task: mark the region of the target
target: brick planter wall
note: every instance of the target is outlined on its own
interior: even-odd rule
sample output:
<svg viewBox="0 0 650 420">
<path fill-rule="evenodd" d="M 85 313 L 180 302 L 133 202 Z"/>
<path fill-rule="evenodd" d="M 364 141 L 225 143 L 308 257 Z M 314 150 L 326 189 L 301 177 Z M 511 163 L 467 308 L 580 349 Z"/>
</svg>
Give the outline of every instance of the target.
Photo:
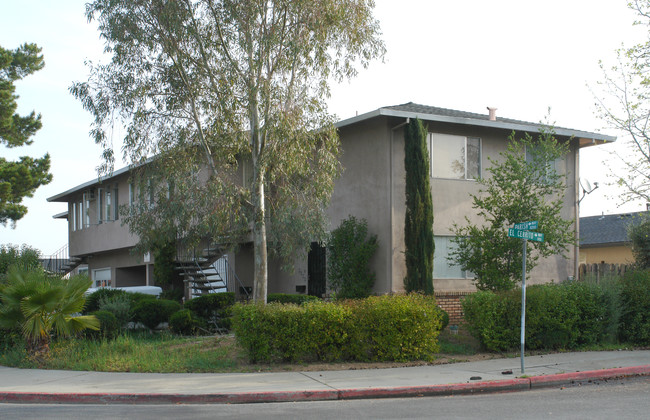
<svg viewBox="0 0 650 420">
<path fill-rule="evenodd" d="M 465 296 L 470 294 L 473 292 L 451 292 L 449 293 L 435 293 L 436 302 L 440 307 L 448 313 L 450 318 L 449 325 L 459 325 L 464 321 L 464 317 L 460 300 Z"/>
</svg>

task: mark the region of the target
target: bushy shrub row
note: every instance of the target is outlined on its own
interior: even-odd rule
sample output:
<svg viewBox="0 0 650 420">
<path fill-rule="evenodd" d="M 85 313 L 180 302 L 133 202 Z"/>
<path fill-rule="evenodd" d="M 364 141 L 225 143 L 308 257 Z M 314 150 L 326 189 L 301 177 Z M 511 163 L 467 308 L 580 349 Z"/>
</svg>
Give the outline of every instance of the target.
<svg viewBox="0 0 650 420">
<path fill-rule="evenodd" d="M 113 337 L 130 322 L 141 323 L 148 328 L 155 329 L 160 323 L 169 322 L 171 315 L 181 309 L 180 304 L 173 300 L 159 299 L 155 296 L 139 293 L 129 293 L 120 289 L 102 288 L 87 296 L 84 313 L 93 314 L 100 320 L 100 329 L 99 333 L 88 332 L 86 336 L 95 337 L 99 336 L 106 337 Z"/>
<path fill-rule="evenodd" d="M 272 302 L 281 303 L 290 303 L 299 305 L 311 301 L 316 301 L 321 299 L 317 297 L 309 295 L 299 294 L 293 294 L 276 293 L 272 294 L 268 294 L 267 299 L 267 303 L 274 303 Z"/>
<path fill-rule="evenodd" d="M 231 329 L 231 308 L 235 301 L 235 294 L 232 292 L 224 292 L 199 296 L 184 303 L 184 308 L 192 312 L 186 315 L 179 315 L 178 317 L 184 316 L 185 322 L 182 324 L 187 324 L 188 320 L 192 320 L 192 325 L 191 330 L 196 332 L 198 328 L 212 332 L 222 332 Z M 187 335 L 188 326 L 179 326 L 180 318 L 177 318 L 171 326 L 173 332 L 181 334 Z"/>
<path fill-rule="evenodd" d="M 620 317 L 620 302 L 618 288 L 608 285 L 580 282 L 528 286 L 526 296 L 526 323 L 525 340 L 527 349 L 572 349 L 580 346 L 615 341 Z M 521 289 L 498 293 L 481 291 L 467 297 L 462 302 L 466 322 L 470 331 L 482 344 L 486 349 L 493 351 L 502 351 L 516 348 L 520 345 L 521 303 Z"/>
<path fill-rule="evenodd" d="M 650 345 L 650 270 L 645 270 L 627 273 L 621 281 L 621 306 L 622 310 L 619 334 L 621 340 L 646 346 Z"/>
<path fill-rule="evenodd" d="M 233 306 L 233 326 L 238 342 L 246 351 L 251 362 L 292 361 L 332 361 L 336 360 L 385 361 L 431 360 L 438 349 L 437 338 L 440 331 L 442 315 L 433 298 L 415 294 L 410 295 L 371 297 L 366 299 L 337 302 L 309 301 L 301 305 L 271 303 L 267 305 L 241 304 Z"/>
</svg>

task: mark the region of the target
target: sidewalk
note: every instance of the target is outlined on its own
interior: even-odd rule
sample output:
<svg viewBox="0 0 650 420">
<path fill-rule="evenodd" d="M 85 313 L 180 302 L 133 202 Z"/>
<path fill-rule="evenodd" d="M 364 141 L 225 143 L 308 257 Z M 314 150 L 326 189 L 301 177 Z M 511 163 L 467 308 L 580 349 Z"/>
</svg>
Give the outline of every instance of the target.
<svg viewBox="0 0 650 420">
<path fill-rule="evenodd" d="M 525 357 L 525 376 L 521 377 L 520 358 L 498 359 L 475 362 L 401 368 L 335 371 L 219 374 L 162 374 L 29 370 L 0 367 L 0 403 L 14 402 L 33 403 L 118 403 L 137 404 L 208 403 L 243 403 L 421 396 L 426 395 L 447 395 L 524 390 L 547 386 L 560 386 L 579 381 L 613 379 L 627 376 L 650 375 L 650 350 L 566 353 Z"/>
</svg>

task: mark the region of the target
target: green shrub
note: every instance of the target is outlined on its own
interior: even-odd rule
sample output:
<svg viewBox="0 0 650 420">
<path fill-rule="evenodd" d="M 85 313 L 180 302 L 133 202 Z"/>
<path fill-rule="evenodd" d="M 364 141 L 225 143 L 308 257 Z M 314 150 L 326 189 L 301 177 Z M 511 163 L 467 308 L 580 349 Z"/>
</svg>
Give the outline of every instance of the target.
<svg viewBox="0 0 650 420">
<path fill-rule="evenodd" d="M 99 321 L 100 325 L 100 331 L 89 331 L 86 336 L 95 337 L 99 336 L 106 338 L 114 338 L 117 334 L 123 325 L 113 313 L 107 310 L 100 310 L 93 313 Z"/>
<path fill-rule="evenodd" d="M 391 296 L 373 297 L 363 300 L 335 302 L 312 301 L 301 305 L 271 303 L 267 305 L 239 304 L 233 307 L 233 326 L 238 343 L 246 350 L 251 362 L 291 361 L 380 360 L 431 360 L 438 349 L 437 340 L 441 325 L 441 314 L 433 298 L 414 294 L 405 296 Z"/>
<path fill-rule="evenodd" d="M 441 325 L 440 329 L 441 331 L 443 330 L 449 325 L 450 317 L 447 311 L 439 307 L 438 308 L 438 309 L 441 315 Z"/>
<path fill-rule="evenodd" d="M 376 234 L 368 236 L 367 220 L 363 219 L 359 220 L 352 216 L 342 221 L 340 226 L 332 231 L 328 245 L 327 273 L 331 288 L 335 291 L 337 298 L 341 299 L 354 298 L 363 298 L 370 295 L 375 279 L 375 273 L 370 270 L 369 263 L 378 246 Z"/>
<path fill-rule="evenodd" d="M 650 270 L 627 272 L 621 281 L 621 301 L 622 311 L 620 333 L 621 340 L 626 341 L 645 346 L 650 345 Z"/>
<path fill-rule="evenodd" d="M 126 293 L 122 294 L 115 294 L 111 296 L 100 297 L 98 306 L 100 311 L 108 311 L 114 315 L 119 328 L 124 327 L 132 318 L 132 306 L 133 306 L 131 298 Z"/>
<path fill-rule="evenodd" d="M 569 288 L 551 284 L 546 285 L 536 285 L 528 287 L 527 293 L 526 316 L 526 349 L 539 349 L 543 348 L 552 349 L 566 349 L 575 348 L 578 341 L 577 321 L 581 317 L 580 308 L 576 303 L 574 295 Z"/>
<path fill-rule="evenodd" d="M 20 269 L 27 270 L 42 269 L 40 261 L 40 251 L 36 249 L 24 244 L 19 248 L 18 246 L 10 244 L 4 245 L 0 245 L 0 284 L 5 283 L 10 266 L 15 266 Z"/>
<path fill-rule="evenodd" d="M 172 314 L 169 320 L 169 326 L 172 332 L 179 335 L 195 335 L 200 324 L 199 320 L 196 317 L 191 310 L 187 309 L 182 309 Z"/>
<path fill-rule="evenodd" d="M 112 288 L 100 288 L 86 297 L 86 301 L 83 312 L 86 314 L 95 312 L 100 310 L 99 304 L 100 300 L 105 299 L 111 298 L 117 296 L 125 296 L 128 294 L 124 290 Z"/>
<path fill-rule="evenodd" d="M 352 342 L 353 357 L 358 360 L 389 361 L 432 360 L 438 349 L 437 338 L 441 329 L 441 314 L 436 305 L 433 297 L 414 294 L 392 296 L 372 296 L 367 299 L 351 302 L 355 326 L 357 335 Z"/>
<path fill-rule="evenodd" d="M 580 282 L 571 283 L 536 285 L 528 287 L 526 295 L 526 331 L 525 340 L 527 349 L 572 349 L 582 345 L 589 345 L 610 341 L 618 323 L 617 317 L 618 305 L 615 293 L 611 290 L 596 284 Z M 486 349 L 493 351 L 511 350 L 520 346 L 521 304 L 521 289 L 512 291 L 496 293 L 488 291 L 482 291 L 466 297 L 462 303 L 466 322 L 472 335 L 479 340 Z"/>
<path fill-rule="evenodd" d="M 275 302 L 280 303 L 302 304 L 306 302 L 321 300 L 318 297 L 309 295 L 297 294 L 291 294 L 275 293 L 273 294 L 268 294 L 267 299 L 267 303 Z"/>
<path fill-rule="evenodd" d="M 235 302 L 235 294 L 231 292 L 208 294 L 197 297 L 185 302 L 184 307 L 191 310 L 199 319 L 202 324 L 213 326 L 215 330 L 230 330 L 231 326 L 231 322 L 230 318 L 232 315 L 230 308 Z"/>
<path fill-rule="evenodd" d="M 136 293 L 127 292 L 127 295 L 130 299 L 132 303 L 132 307 L 144 301 L 158 300 L 158 297 L 154 295 L 146 294 L 138 292 Z"/>
<path fill-rule="evenodd" d="M 182 303 L 184 296 L 184 290 L 181 288 L 175 288 L 173 289 L 163 290 L 159 297 L 160 299 L 173 300 Z"/>
<path fill-rule="evenodd" d="M 498 294 L 488 291 L 480 291 L 465 297 L 462 302 L 465 321 L 471 334 L 480 341 L 483 347 L 492 351 L 502 351 L 514 348 L 519 344 L 521 304 L 520 291 L 511 291 Z"/>
<path fill-rule="evenodd" d="M 135 322 L 140 322 L 150 329 L 154 329 L 161 323 L 168 322 L 172 314 L 180 310 L 181 306 L 178 302 L 167 300 L 147 299 L 143 299 L 133 307 L 133 318 Z"/>
<path fill-rule="evenodd" d="M 192 299 L 185 302 L 184 307 L 191 310 L 199 316 L 206 319 L 211 318 L 216 313 L 234 304 L 235 302 L 235 294 L 232 292 L 226 292 L 224 293 L 216 293 L 203 295 Z"/>
</svg>

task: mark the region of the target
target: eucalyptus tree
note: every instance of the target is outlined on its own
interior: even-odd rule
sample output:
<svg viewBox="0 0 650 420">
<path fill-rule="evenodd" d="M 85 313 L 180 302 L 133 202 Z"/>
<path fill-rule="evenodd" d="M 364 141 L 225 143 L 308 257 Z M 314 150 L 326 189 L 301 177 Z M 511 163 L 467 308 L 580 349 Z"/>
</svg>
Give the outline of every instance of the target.
<svg viewBox="0 0 650 420">
<path fill-rule="evenodd" d="M 93 0 L 86 6 L 87 19 L 96 21 L 111 60 L 108 64 L 90 65 L 89 81 L 72 85 L 71 91 L 95 117 L 90 136 L 104 148 L 102 171 L 111 171 L 115 157 L 110 131 L 116 122 L 125 126 L 123 157 L 135 166 L 155 156 L 155 164 L 141 165 L 144 180 L 140 192 L 157 205 L 135 205 L 125 218 L 132 231 L 140 235 L 143 244 L 160 236 L 191 238 L 207 234 L 220 243 L 238 243 L 252 232 L 254 251 L 254 300 L 266 302 L 267 276 L 267 244 L 287 261 L 296 249 L 306 249 L 310 239 L 324 235 L 324 211 L 340 168 L 338 157 L 338 136 L 326 105 L 330 83 L 354 76 L 360 67 L 383 55 L 385 46 L 379 38 L 379 23 L 372 17 L 373 0 Z"/>
</svg>

